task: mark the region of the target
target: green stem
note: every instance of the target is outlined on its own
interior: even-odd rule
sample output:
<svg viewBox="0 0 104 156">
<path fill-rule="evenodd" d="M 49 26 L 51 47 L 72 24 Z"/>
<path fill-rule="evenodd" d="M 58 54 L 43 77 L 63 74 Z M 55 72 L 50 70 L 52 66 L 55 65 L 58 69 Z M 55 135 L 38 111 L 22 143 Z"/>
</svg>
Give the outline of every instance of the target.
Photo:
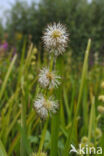
<svg viewBox="0 0 104 156">
<path fill-rule="evenodd" d="M 47 129 L 48 124 L 48 120 L 50 119 L 47 119 L 45 123 L 44 128 L 42 132 L 41 139 L 38 152 L 39 154 L 42 150 L 44 142 Z"/>
<path fill-rule="evenodd" d="M 52 53 L 50 61 L 50 69 L 49 67 L 50 71 L 51 72 L 53 68 L 54 59 L 54 55 Z"/>
<path fill-rule="evenodd" d="M 73 133 L 74 131 L 75 133 L 76 128 L 75 130 L 76 124 L 76 118 L 78 114 L 80 106 L 82 96 L 84 84 L 85 80 L 86 74 L 88 63 L 88 58 L 90 50 L 91 44 L 91 38 L 90 40 L 89 38 L 88 43 L 85 55 L 84 63 L 82 73 L 81 83 L 79 93 L 77 106 L 73 121 L 73 123 L 69 134 L 66 142 L 63 155 L 68 156 L 69 154 L 70 145 L 72 141 Z"/>
<path fill-rule="evenodd" d="M 22 98 L 21 112 L 21 127 L 22 131 L 21 138 L 21 143 L 20 152 L 20 156 L 26 156 L 25 149 L 24 140 L 24 136 L 26 136 L 26 108 L 24 100 Z"/>
<path fill-rule="evenodd" d="M 7 156 L 7 154 L 3 144 L 1 140 L 0 141 L 0 156 Z"/>
<path fill-rule="evenodd" d="M 93 105 L 91 106 L 90 121 L 89 121 L 89 131 L 88 131 L 88 147 L 91 141 L 91 134 L 92 134 L 92 130 L 93 128 L 96 129 L 96 125 L 95 125 L 96 123 L 95 123 L 95 98 L 93 97 L 91 104 Z M 89 154 L 86 155 L 89 156 Z M 94 131 L 95 134 L 95 131 Z M 97 137 L 95 136 L 95 137 Z M 96 140 L 95 138 L 94 138 Z"/>
<path fill-rule="evenodd" d="M 94 104 L 95 101 L 93 96 L 92 108 L 91 106 L 90 120 L 89 125 L 88 137 L 88 141 L 90 144 L 91 138 L 92 128 L 93 122 L 93 118 L 95 113 L 94 112 L 94 106 L 95 102 Z"/>
<path fill-rule="evenodd" d="M 59 125 L 59 113 L 58 113 L 52 117 L 51 126 L 51 149 L 50 156 L 57 156 L 58 152 L 58 139 Z"/>
<path fill-rule="evenodd" d="M 8 69 L 8 71 L 3 82 L 0 92 L 0 99 L 1 99 L 5 90 L 9 77 L 12 70 L 14 66 L 14 64 L 17 58 L 17 55 L 15 55 L 13 59 L 12 60 L 12 61 Z"/>
</svg>

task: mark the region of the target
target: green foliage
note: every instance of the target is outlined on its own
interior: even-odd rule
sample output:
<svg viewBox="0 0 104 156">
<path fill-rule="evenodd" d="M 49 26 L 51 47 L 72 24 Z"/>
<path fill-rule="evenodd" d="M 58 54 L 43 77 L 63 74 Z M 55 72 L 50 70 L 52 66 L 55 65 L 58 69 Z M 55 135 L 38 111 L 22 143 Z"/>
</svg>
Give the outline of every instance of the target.
<svg viewBox="0 0 104 156">
<path fill-rule="evenodd" d="M 80 61 L 76 63 L 70 54 L 72 52 L 66 52 L 64 56 L 59 57 L 56 63 L 56 67 L 60 74 L 62 78 L 61 87 L 53 92 L 54 96 L 59 100 L 59 110 L 56 115 L 53 116 L 47 120 L 43 120 L 39 118 L 36 113 L 33 106 L 34 100 L 36 96 L 40 89 L 37 80 L 39 71 L 42 66 L 46 65 L 49 60 L 45 54 L 43 58 L 44 62 L 41 61 L 39 53 L 37 51 L 37 61 L 34 62 L 34 67 L 32 64 L 32 60 L 34 52 L 33 44 L 31 45 L 26 55 L 25 56 L 26 41 L 23 47 L 22 51 L 21 60 L 17 59 L 17 55 L 14 56 L 11 62 L 11 55 L 7 57 L 1 58 L 0 63 L 0 71 L 1 69 L 0 78 L 1 85 L 0 88 L 0 127 L 0 152 L 4 155 L 12 156 L 15 152 L 17 156 L 18 155 L 31 156 L 31 153 L 36 153 L 45 152 L 49 155 L 54 156 L 59 156 L 64 154 L 62 153 L 68 154 L 70 149 L 70 143 L 72 143 L 77 147 L 80 142 L 82 137 L 85 136 L 96 146 L 96 137 L 91 134 L 95 133 L 97 125 L 104 133 L 102 121 L 104 119 L 104 115 L 100 116 L 100 120 L 98 120 L 99 116 L 97 109 L 97 106 L 101 103 L 97 100 L 100 93 L 100 84 L 104 77 L 104 71 L 103 67 L 95 63 L 88 71 L 88 53 L 90 46 L 90 39 L 88 48 L 86 52 L 84 65 Z M 103 144 L 103 139 L 98 139 L 97 144 L 99 142 L 102 147 Z M 95 101 L 93 100 L 95 95 Z M 82 74 L 82 79 L 81 76 L 81 72 Z M 70 130 L 74 129 L 74 131 Z"/>
<path fill-rule="evenodd" d="M 101 81 L 104 81 L 104 68 L 97 55 L 92 66 L 88 63 L 89 57 L 89 53 L 91 53 L 90 46 L 92 47 L 92 52 L 98 50 L 96 51 L 102 52 L 103 48 L 103 38 L 102 34 L 104 21 L 103 18 L 104 8 L 103 10 L 104 0 L 93 0 L 90 5 L 87 1 L 79 0 L 41 0 L 39 4 L 33 3 L 32 5 L 28 6 L 26 2 L 21 2 L 17 1 L 12 7 L 7 24 L 7 30 L 12 43 L 15 41 L 15 32 L 22 34 L 21 48 L 19 47 L 21 55 L 17 53 L 13 58 L 11 52 L 0 57 L 0 156 L 10 156 L 15 155 L 28 156 L 41 155 L 58 156 L 65 156 L 69 155 L 70 146 L 71 142 L 77 148 L 83 136 L 87 137 L 89 143 L 93 143 L 95 147 L 99 146 L 103 147 L 104 139 L 104 114 L 100 114 L 97 110 L 97 106 L 103 104 L 98 99 L 99 94 L 104 94 L 104 89 L 101 90 Z M 59 89 L 49 90 L 49 94 L 54 96 L 58 99 L 59 107 L 58 113 L 46 120 L 42 120 L 36 113 L 34 109 L 34 101 L 41 88 L 38 82 L 38 77 L 40 68 L 54 62 L 49 59 L 49 54 L 44 51 L 43 58 L 41 60 L 40 51 L 42 50 L 41 46 L 41 37 L 44 27 L 51 22 L 60 22 L 67 25 L 68 30 L 70 33 L 70 50 L 67 50 L 64 55 L 57 58 L 56 65 L 56 70 L 58 70 L 61 77 L 61 85 Z M 41 49 L 39 50 L 31 45 L 27 49 L 27 35 L 32 34 L 32 39 L 35 45 Z M 95 135 L 96 127 L 100 128 L 102 132 L 102 138 L 97 139 Z M 78 62 L 72 55 L 72 53 L 76 55 L 85 55 L 84 63 L 80 61 L 80 56 Z M 90 39 L 86 50 L 85 52 L 85 47 L 90 36 L 92 39 L 92 44 Z"/>
<path fill-rule="evenodd" d="M 29 7 L 26 2 L 24 2 L 16 1 L 9 13 L 9 17 L 7 21 L 7 28 L 9 33 L 12 37 L 12 39 L 16 32 L 18 32 L 27 35 L 31 34 L 33 43 L 39 47 L 42 42 L 41 39 L 42 33 L 45 27 L 48 23 L 57 22 L 61 21 L 59 22 L 66 24 L 67 28 L 70 33 L 70 40 L 69 44 L 71 49 L 73 50 L 73 54 L 78 56 L 79 55 L 83 56 L 84 55 L 84 51 L 86 44 L 86 40 L 88 40 L 89 36 L 93 41 L 92 52 L 98 51 L 102 54 L 104 43 L 103 44 L 104 36 L 102 33 L 104 29 L 104 1 L 102 0 L 93 0 L 92 3 L 89 3 L 85 0 L 59 0 L 42 0 L 38 2 L 40 4 L 32 3 Z"/>
</svg>

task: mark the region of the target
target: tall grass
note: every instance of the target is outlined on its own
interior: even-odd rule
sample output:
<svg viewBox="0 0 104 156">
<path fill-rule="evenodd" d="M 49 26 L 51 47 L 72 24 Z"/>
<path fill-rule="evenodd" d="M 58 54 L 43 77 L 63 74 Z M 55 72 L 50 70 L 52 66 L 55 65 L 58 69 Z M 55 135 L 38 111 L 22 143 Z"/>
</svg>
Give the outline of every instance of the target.
<svg viewBox="0 0 104 156">
<path fill-rule="evenodd" d="M 57 88 L 54 92 L 50 90 L 50 94 L 54 94 L 59 101 L 60 107 L 58 112 L 53 116 L 46 121 L 42 121 L 36 113 L 33 107 L 33 103 L 34 99 L 40 91 L 40 87 L 37 81 L 40 68 L 45 65 L 49 64 L 49 60 L 46 53 L 45 53 L 42 61 L 39 50 L 35 55 L 33 46 L 32 44 L 27 52 L 26 47 L 26 42 L 24 43 L 20 58 L 15 55 L 12 59 L 9 57 L 0 59 L 0 67 L 1 71 L 0 76 L 1 81 L 0 92 L 0 156 L 10 156 L 15 155 L 28 156 L 32 156 L 33 153 L 44 151 L 50 156 L 68 156 L 70 149 L 70 144 L 74 144 L 77 148 L 83 136 L 87 136 L 90 143 L 92 140 L 94 144 L 96 144 L 96 137 L 94 141 L 92 139 L 92 134 L 95 130 L 97 126 L 96 119 L 98 114 L 97 107 L 100 103 L 98 100 L 98 96 L 100 93 L 100 84 L 103 79 L 104 75 L 104 71 L 101 65 L 94 65 L 91 67 L 89 67 L 88 59 L 91 45 L 91 40 L 89 39 L 87 48 L 85 54 L 84 63 L 80 62 L 76 62 L 72 57 L 67 54 L 71 52 L 66 52 L 65 56 L 60 56 L 56 64 L 56 69 L 58 69 L 59 73 L 62 77 L 61 85 L 58 90 Z M 100 145 L 104 144 L 102 137 L 100 140 Z M 32 60 L 34 55 L 37 57 L 36 60 Z M 103 132 L 103 125 L 99 124 L 101 128 Z M 103 121 L 104 116 L 100 117 Z M 101 120 L 98 121 L 101 123 Z M 69 63 L 71 60 L 71 64 Z"/>
</svg>

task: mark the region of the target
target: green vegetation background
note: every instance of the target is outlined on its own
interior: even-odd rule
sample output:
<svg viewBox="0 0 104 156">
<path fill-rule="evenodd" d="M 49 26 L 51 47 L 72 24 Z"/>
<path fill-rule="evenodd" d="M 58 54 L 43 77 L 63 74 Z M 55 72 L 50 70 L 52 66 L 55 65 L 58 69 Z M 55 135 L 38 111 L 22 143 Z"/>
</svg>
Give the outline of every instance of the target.
<svg viewBox="0 0 104 156">
<path fill-rule="evenodd" d="M 28 6 L 27 3 L 17 2 L 13 5 L 11 11 L 8 12 L 7 22 L 4 29 L 1 23 L 0 26 L 0 40 L 7 31 L 8 35 L 8 42 L 12 45 L 16 45 L 17 52 L 13 57 L 12 50 L 6 55 L 0 58 L 0 156 L 20 156 L 30 156 L 33 151 L 33 153 L 37 152 L 41 149 L 50 156 L 66 156 L 69 154 L 70 144 L 73 143 L 77 148 L 83 136 L 88 136 L 88 142 L 92 142 L 94 146 L 98 145 L 102 147 L 104 146 L 104 114 L 99 117 L 97 109 L 98 104 L 103 105 L 104 103 L 98 100 L 98 96 L 104 94 L 104 91 L 101 87 L 101 82 L 104 81 L 104 68 L 96 52 L 100 53 L 101 57 L 103 55 L 104 39 L 104 0 L 93 0 L 91 4 L 84 0 L 43 0 L 37 5 L 34 3 Z M 62 78 L 62 84 L 59 89 L 49 93 L 57 97 L 60 104 L 60 108 L 57 114 L 50 119 L 48 124 L 41 120 L 37 115 L 33 108 L 33 101 L 41 89 L 38 83 L 38 75 L 41 68 L 48 65 L 49 61 L 49 56 L 47 52 L 42 53 L 43 57 L 41 58 L 40 51 L 43 51 L 43 47 L 41 37 L 44 29 L 48 23 L 59 22 L 65 24 L 70 34 L 69 50 L 64 55 L 59 57 L 56 64 L 56 68 L 59 72 L 59 74 Z M 102 136 L 98 141 L 96 138 L 95 131 L 98 126 L 102 131 Z M 93 54 L 95 52 L 93 66 L 90 66 L 88 56 Z M 84 56 L 84 61 L 76 61 L 77 57 Z M 33 44 L 28 43 L 28 36 L 32 39 Z M 87 51 L 86 49 L 88 38 L 91 38 L 88 43 Z M 17 41 L 15 38 L 17 34 L 17 38 L 23 38 Z M 19 52 L 21 53 L 21 57 L 19 57 Z M 73 60 L 73 55 L 76 56 Z M 34 47 L 37 46 L 37 49 Z"/>
<path fill-rule="evenodd" d="M 49 23 L 55 22 L 59 22 L 66 24 L 67 28 L 70 33 L 70 46 L 73 51 L 73 54 L 83 56 L 86 45 L 86 41 L 90 38 L 92 39 L 92 52 L 98 51 L 101 55 L 103 54 L 104 42 L 104 33 L 103 35 L 104 29 L 104 0 L 94 0 L 90 3 L 89 4 L 87 0 L 40 0 L 39 4 L 36 4 L 35 2 L 30 5 L 29 6 L 26 2 L 16 1 L 12 6 L 12 8 L 8 13 L 5 32 L 6 30 L 9 34 L 9 41 L 15 37 L 16 32 L 27 35 L 32 35 L 32 40 L 34 44 L 38 47 L 42 44 L 41 37 L 45 26 Z M 0 29 L 2 33 L 2 25 Z"/>
</svg>

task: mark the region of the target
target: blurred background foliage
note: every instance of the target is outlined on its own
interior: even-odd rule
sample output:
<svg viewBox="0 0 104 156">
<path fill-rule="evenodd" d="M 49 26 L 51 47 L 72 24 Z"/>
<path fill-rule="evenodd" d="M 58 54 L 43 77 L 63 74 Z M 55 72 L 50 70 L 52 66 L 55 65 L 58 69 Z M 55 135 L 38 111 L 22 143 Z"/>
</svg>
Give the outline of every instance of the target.
<svg viewBox="0 0 104 156">
<path fill-rule="evenodd" d="M 101 82 L 104 81 L 104 66 L 103 59 L 104 51 L 103 53 L 104 43 L 104 0 L 92 0 L 90 3 L 86 0 L 40 0 L 39 3 L 34 2 L 29 5 L 26 2 L 16 1 L 6 13 L 6 20 L 5 25 L 2 25 L 2 19 L 0 23 L 0 107 L 1 111 L 0 120 L 0 138 L 9 156 L 20 155 L 20 136 L 24 137 L 24 142 L 26 142 L 25 150 L 28 151 L 30 146 L 33 152 L 38 151 L 39 144 L 41 143 L 41 131 L 44 125 L 37 115 L 33 108 L 33 101 L 40 90 L 38 83 L 38 75 L 41 67 L 47 66 L 49 62 L 48 53 L 44 49 L 41 37 L 45 27 L 48 23 L 59 22 L 65 24 L 70 35 L 69 49 L 67 51 L 63 56 L 59 56 L 58 61 L 56 64 L 56 69 L 62 78 L 62 85 L 57 92 L 57 88 L 54 93 L 55 97 L 60 101 L 59 120 L 56 115 L 54 120 L 58 131 L 53 131 L 58 134 L 52 134 L 51 126 L 51 122 L 49 122 L 44 143 L 44 151 L 48 152 L 53 151 L 58 152 L 58 156 L 63 152 L 64 146 L 68 137 L 70 129 L 76 109 L 78 98 L 82 96 L 82 99 L 78 118 L 78 122 L 75 127 L 76 133 L 73 137 L 79 143 L 82 137 L 90 135 L 89 128 L 91 124 L 92 128 L 92 133 L 94 133 L 96 125 L 104 132 L 104 113 L 100 119 L 98 124 L 94 122 L 89 125 L 90 117 L 91 117 L 90 112 L 92 104 L 92 97 L 95 96 L 95 105 L 96 113 L 92 112 L 96 118 L 99 114 L 97 110 L 97 106 L 102 103 L 98 100 L 98 96 L 104 94 L 104 90 L 101 90 Z M 88 38 L 92 38 L 92 40 L 88 70 L 83 74 L 83 61 L 80 61 L 84 56 Z M 25 138 L 21 128 L 21 105 L 25 103 L 26 109 L 26 136 Z M 99 143 L 103 148 L 104 138 L 104 133 Z M 83 84 L 83 88 L 82 95 L 79 94 L 81 84 Z M 92 142 L 96 145 L 95 138 L 92 138 Z M 84 80 L 81 77 L 81 72 L 83 76 Z M 86 70 L 88 65 L 86 61 Z M 52 149 L 54 145 L 55 150 Z M 51 138 L 56 138 L 51 140 Z M 53 126 L 55 130 L 54 124 Z"/>
<path fill-rule="evenodd" d="M 39 48 L 42 43 L 41 37 L 44 29 L 48 23 L 57 22 L 61 21 L 60 22 L 65 24 L 67 28 L 68 32 L 70 32 L 70 39 L 69 46 L 73 53 L 72 53 L 75 57 L 78 56 L 83 56 L 86 45 L 86 41 L 90 38 L 92 39 L 92 53 L 99 52 L 101 56 L 102 55 L 104 54 L 103 50 L 104 46 L 104 34 L 101 32 L 104 32 L 104 0 L 92 0 L 90 3 L 86 0 L 40 0 L 38 4 L 34 2 L 32 2 L 29 6 L 27 2 L 22 2 L 17 0 L 12 6 L 12 7 L 8 12 L 7 20 L 5 30 L 8 34 L 8 38 L 9 42 L 13 42 L 17 44 L 14 39 L 19 39 L 19 45 L 22 45 L 21 41 L 23 40 L 24 35 L 26 36 Z M 3 29 L 0 23 L 0 30 Z M 0 31 L 0 35 L 2 31 Z M 12 37 L 12 41 L 10 40 Z"/>
</svg>

